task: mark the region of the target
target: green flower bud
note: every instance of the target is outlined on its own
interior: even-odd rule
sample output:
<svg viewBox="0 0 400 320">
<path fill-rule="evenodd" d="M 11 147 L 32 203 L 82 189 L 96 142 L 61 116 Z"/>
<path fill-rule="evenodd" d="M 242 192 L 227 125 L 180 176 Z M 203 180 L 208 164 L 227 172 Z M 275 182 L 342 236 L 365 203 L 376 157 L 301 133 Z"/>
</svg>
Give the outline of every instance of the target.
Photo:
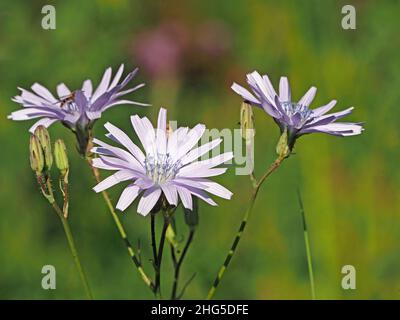
<svg viewBox="0 0 400 320">
<path fill-rule="evenodd" d="M 280 135 L 282 136 L 280 137 L 276 147 L 276 151 L 279 157 L 284 158 L 288 157 L 290 154 L 291 150 L 289 146 L 288 139 L 288 132 L 286 128 L 285 128 L 284 132 Z"/>
<path fill-rule="evenodd" d="M 35 131 L 34 134 L 38 139 L 39 140 L 42 147 L 45 163 L 45 168 L 46 170 L 50 170 L 53 162 L 53 159 L 51 146 L 51 142 L 49 134 L 47 130 L 44 126 L 38 126 Z"/>
<path fill-rule="evenodd" d="M 37 174 L 41 174 L 43 172 L 44 168 L 44 157 L 42 148 L 38 138 L 34 135 L 32 135 L 31 134 L 29 147 L 30 151 L 30 163 L 32 170 L 36 172 Z"/>
<path fill-rule="evenodd" d="M 255 133 L 254 128 L 254 117 L 251 105 L 245 102 L 243 102 L 241 106 L 240 116 L 240 120 L 241 134 L 242 138 L 246 140 L 251 140 L 254 136 Z"/>
<path fill-rule="evenodd" d="M 59 139 L 55 141 L 54 150 L 54 156 L 56 165 L 59 170 L 63 173 L 65 173 L 69 168 L 69 164 L 66 149 L 66 147 L 63 141 L 64 140 Z"/>
<path fill-rule="evenodd" d="M 194 228 L 198 225 L 199 221 L 199 217 L 198 212 L 199 208 L 198 207 L 198 202 L 197 197 L 193 197 L 193 210 L 190 210 L 185 208 L 184 210 L 184 214 L 185 222 L 189 227 L 190 228 Z"/>
<path fill-rule="evenodd" d="M 179 242 L 177 240 L 176 234 L 174 228 L 172 224 L 169 224 L 166 231 L 166 236 L 167 240 L 175 249 L 178 248 L 179 244 Z"/>
</svg>

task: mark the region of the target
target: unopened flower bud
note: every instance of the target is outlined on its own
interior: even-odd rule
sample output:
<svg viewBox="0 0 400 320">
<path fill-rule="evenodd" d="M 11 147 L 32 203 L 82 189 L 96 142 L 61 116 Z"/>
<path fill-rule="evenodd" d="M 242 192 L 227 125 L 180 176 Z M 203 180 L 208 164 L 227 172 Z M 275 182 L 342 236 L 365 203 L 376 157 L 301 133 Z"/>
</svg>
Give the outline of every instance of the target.
<svg viewBox="0 0 400 320">
<path fill-rule="evenodd" d="M 240 116 L 241 137 L 246 140 L 251 140 L 254 136 L 255 133 L 254 128 L 254 117 L 251 105 L 245 102 L 243 102 L 241 107 Z"/>
<path fill-rule="evenodd" d="M 50 170 L 53 162 L 53 159 L 51 146 L 51 142 L 49 134 L 47 130 L 44 126 L 38 126 L 35 131 L 34 134 L 38 139 L 41 145 L 43 152 L 45 164 L 45 168 L 46 170 Z"/>
<path fill-rule="evenodd" d="M 193 197 L 193 206 L 192 210 L 186 209 L 185 207 L 184 212 L 185 223 L 192 229 L 195 228 L 198 224 L 199 223 L 198 206 L 198 202 L 196 197 Z"/>
<path fill-rule="evenodd" d="M 278 142 L 276 147 L 276 151 L 279 157 L 284 158 L 288 157 L 290 154 L 291 150 L 289 146 L 288 139 L 288 132 L 286 128 L 281 135 Z"/>
<path fill-rule="evenodd" d="M 54 149 L 54 156 L 56 165 L 59 170 L 63 173 L 64 173 L 68 170 L 69 166 L 67 154 L 66 149 L 66 147 L 63 141 L 64 140 L 59 139 L 55 142 Z"/>
<path fill-rule="evenodd" d="M 44 166 L 44 157 L 42 148 L 38 138 L 34 135 L 32 135 L 31 134 L 29 147 L 30 151 L 30 163 L 32 170 L 36 172 L 37 174 L 41 174 L 43 172 Z"/>
</svg>

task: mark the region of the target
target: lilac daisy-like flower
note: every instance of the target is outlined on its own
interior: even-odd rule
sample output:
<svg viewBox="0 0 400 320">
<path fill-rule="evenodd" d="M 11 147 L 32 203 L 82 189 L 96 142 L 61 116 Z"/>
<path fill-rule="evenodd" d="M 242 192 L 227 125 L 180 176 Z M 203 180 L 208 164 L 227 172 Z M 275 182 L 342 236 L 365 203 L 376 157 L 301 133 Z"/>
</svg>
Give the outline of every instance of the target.
<svg viewBox="0 0 400 320">
<path fill-rule="evenodd" d="M 247 102 L 255 106 L 261 107 L 267 113 L 271 116 L 279 126 L 282 133 L 287 132 L 288 147 L 291 151 L 293 147 L 296 139 L 302 135 L 316 132 L 325 133 L 338 136 L 348 136 L 357 135 L 361 133 L 363 129 L 360 123 L 342 122 L 335 122 L 339 119 L 351 113 L 354 108 L 351 107 L 343 111 L 327 114 L 336 105 L 336 99 L 323 106 L 313 109 L 308 108 L 315 96 L 317 89 L 312 86 L 298 102 L 292 102 L 290 86 L 286 77 L 281 77 L 279 87 L 279 96 L 275 91 L 267 75 L 262 76 L 255 71 L 247 75 L 247 81 L 254 94 L 234 82 L 231 88 L 243 98 Z"/>
<path fill-rule="evenodd" d="M 129 89 L 123 90 L 136 74 L 138 69 L 131 72 L 121 81 L 120 81 L 125 65 L 121 65 L 112 79 L 112 68 L 106 70 L 98 87 L 94 91 L 91 80 L 85 80 L 80 90 L 71 91 L 63 82 L 57 86 L 57 98 L 47 89 L 43 86 L 37 83 L 33 84 L 31 88 L 33 92 L 20 88 L 21 94 L 11 99 L 23 106 L 23 109 L 11 113 L 7 118 L 18 121 L 41 118 L 30 128 L 30 132 L 34 132 L 37 127 L 41 125 L 48 127 L 55 122 L 59 121 L 76 133 L 80 144 L 84 144 L 87 139 L 88 132 L 91 128 L 96 120 L 101 117 L 102 112 L 114 106 L 122 104 L 133 104 L 143 106 L 148 106 L 145 104 L 120 98 L 125 95 L 138 89 L 144 86 L 143 83 Z"/>
<path fill-rule="evenodd" d="M 227 152 L 205 160 L 198 160 L 201 156 L 205 155 L 221 143 L 222 139 L 217 139 L 197 147 L 199 141 L 205 131 L 205 126 L 201 123 L 190 129 L 186 127 L 181 127 L 171 132 L 167 127 L 167 111 L 161 107 L 158 118 L 158 124 L 156 130 L 146 116 L 142 118 L 136 115 L 131 116 L 132 125 L 143 147 L 144 152 L 134 144 L 127 134 L 110 123 L 106 123 L 105 127 L 108 131 L 107 137 L 123 146 L 123 148 L 113 146 L 96 139 L 92 140 L 97 146 L 90 150 L 100 156 L 91 162 L 96 168 L 117 171 L 94 187 L 94 191 L 100 192 L 124 181 L 129 181 L 129 185 L 124 189 L 115 208 L 124 211 L 137 197 L 141 196 L 137 210 L 141 214 L 145 216 L 156 207 L 164 199 L 169 205 L 177 206 L 180 201 L 186 209 L 192 210 L 192 196 L 196 196 L 211 205 L 217 205 L 208 194 L 212 194 L 227 199 L 231 199 L 232 193 L 224 187 L 208 178 L 223 174 L 228 168 L 217 167 L 233 158 L 232 152 Z"/>
</svg>

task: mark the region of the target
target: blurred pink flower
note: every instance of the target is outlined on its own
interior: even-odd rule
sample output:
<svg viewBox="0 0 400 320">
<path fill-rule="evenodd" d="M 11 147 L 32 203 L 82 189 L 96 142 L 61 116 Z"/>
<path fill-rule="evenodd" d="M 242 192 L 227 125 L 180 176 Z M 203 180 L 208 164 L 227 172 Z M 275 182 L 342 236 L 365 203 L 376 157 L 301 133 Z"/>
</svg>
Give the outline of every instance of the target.
<svg viewBox="0 0 400 320">
<path fill-rule="evenodd" d="M 133 49 L 133 54 L 138 64 L 152 77 L 166 77 L 175 75 L 182 68 L 182 64 L 187 46 L 187 41 L 188 35 L 186 29 L 179 23 L 164 23 L 153 29 L 149 29 L 142 32 L 136 37 Z"/>
</svg>

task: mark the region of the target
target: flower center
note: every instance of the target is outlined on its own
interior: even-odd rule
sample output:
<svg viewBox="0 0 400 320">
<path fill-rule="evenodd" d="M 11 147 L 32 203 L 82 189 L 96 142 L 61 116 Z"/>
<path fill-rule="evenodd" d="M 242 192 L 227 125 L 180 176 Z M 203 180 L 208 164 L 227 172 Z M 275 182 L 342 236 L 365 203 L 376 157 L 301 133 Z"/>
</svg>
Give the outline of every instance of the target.
<svg viewBox="0 0 400 320">
<path fill-rule="evenodd" d="M 291 124 L 298 128 L 302 126 L 310 119 L 314 117 L 314 112 L 311 110 L 306 106 L 296 103 L 289 101 L 285 102 L 281 102 L 281 105 L 284 111 L 292 123 Z"/>
<path fill-rule="evenodd" d="M 77 105 L 74 101 L 68 101 L 66 102 L 60 102 L 60 107 L 65 111 L 71 114 L 79 113 L 80 111 Z"/>
<path fill-rule="evenodd" d="M 161 184 L 171 180 L 175 177 L 179 170 L 181 166 L 180 160 L 174 162 L 172 158 L 171 158 L 169 154 L 163 154 L 157 153 L 157 156 L 151 155 L 147 155 L 145 160 L 145 164 L 146 174 L 149 178 L 151 178 L 153 182 L 157 184 Z"/>
</svg>

